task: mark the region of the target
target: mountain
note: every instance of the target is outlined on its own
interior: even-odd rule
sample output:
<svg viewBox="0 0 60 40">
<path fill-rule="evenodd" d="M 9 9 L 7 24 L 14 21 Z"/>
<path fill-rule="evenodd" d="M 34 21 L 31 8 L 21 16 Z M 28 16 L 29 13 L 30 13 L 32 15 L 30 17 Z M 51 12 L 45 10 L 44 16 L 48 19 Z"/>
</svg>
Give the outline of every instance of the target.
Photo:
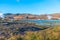
<svg viewBox="0 0 60 40">
<path fill-rule="evenodd" d="M 51 19 L 56 20 L 60 20 L 60 13 L 55 13 L 51 14 L 43 14 L 39 15 L 27 14 L 6 14 L 8 15 L 4 14 L 6 15 L 5 18 L 5 19 L 9 20 L 12 19 L 16 20 L 25 19 L 41 19 L 46 20 Z"/>
<path fill-rule="evenodd" d="M 49 14 L 53 17 L 59 17 L 60 19 L 60 13 L 55 13 L 53 14 Z"/>
</svg>

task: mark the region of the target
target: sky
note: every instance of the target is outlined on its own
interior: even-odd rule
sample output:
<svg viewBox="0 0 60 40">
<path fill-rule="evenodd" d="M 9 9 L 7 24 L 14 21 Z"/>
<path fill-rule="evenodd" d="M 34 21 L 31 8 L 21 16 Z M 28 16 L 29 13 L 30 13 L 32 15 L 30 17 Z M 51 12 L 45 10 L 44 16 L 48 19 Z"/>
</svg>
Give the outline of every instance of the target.
<svg viewBox="0 0 60 40">
<path fill-rule="evenodd" d="M 0 13 L 25 13 L 38 14 L 38 15 L 41 14 L 47 14 L 56 13 L 60 13 L 60 0 L 0 0 Z"/>
</svg>

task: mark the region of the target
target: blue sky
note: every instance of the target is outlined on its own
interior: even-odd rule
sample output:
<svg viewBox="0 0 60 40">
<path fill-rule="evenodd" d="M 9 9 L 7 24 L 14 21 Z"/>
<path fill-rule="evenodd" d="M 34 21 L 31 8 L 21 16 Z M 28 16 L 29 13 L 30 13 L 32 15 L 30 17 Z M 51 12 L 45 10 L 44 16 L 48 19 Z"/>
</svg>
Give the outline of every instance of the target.
<svg viewBox="0 0 60 40">
<path fill-rule="evenodd" d="M 45 14 L 48 13 L 46 14 L 55 13 L 59 13 L 60 11 L 60 0 L 0 0 L 0 12 L 5 13 L 25 13 L 38 14 Z"/>
</svg>

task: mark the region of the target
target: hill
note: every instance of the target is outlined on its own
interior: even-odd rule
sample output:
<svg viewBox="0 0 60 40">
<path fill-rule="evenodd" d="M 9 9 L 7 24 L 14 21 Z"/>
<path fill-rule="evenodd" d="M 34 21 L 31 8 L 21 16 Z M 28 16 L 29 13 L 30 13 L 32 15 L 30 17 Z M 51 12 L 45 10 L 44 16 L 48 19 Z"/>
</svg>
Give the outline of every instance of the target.
<svg viewBox="0 0 60 40">
<path fill-rule="evenodd" d="M 53 17 L 59 17 L 60 19 L 60 13 L 55 13 L 53 14 L 49 14 Z"/>
<path fill-rule="evenodd" d="M 60 40 L 60 26 L 54 26 L 56 27 L 51 27 L 47 29 L 40 31 L 34 31 L 36 32 L 29 31 L 27 32 L 23 35 L 17 35 L 13 36 L 7 40 Z"/>
</svg>

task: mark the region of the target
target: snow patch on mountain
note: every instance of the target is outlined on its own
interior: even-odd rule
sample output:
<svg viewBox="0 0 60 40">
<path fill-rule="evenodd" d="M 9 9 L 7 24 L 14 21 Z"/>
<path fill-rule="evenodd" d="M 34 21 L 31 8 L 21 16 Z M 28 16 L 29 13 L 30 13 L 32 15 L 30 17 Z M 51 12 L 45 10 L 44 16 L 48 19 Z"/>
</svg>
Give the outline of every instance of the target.
<svg viewBox="0 0 60 40">
<path fill-rule="evenodd" d="M 0 17 L 3 18 L 4 18 L 4 17 L 3 13 L 0 13 Z"/>
</svg>

